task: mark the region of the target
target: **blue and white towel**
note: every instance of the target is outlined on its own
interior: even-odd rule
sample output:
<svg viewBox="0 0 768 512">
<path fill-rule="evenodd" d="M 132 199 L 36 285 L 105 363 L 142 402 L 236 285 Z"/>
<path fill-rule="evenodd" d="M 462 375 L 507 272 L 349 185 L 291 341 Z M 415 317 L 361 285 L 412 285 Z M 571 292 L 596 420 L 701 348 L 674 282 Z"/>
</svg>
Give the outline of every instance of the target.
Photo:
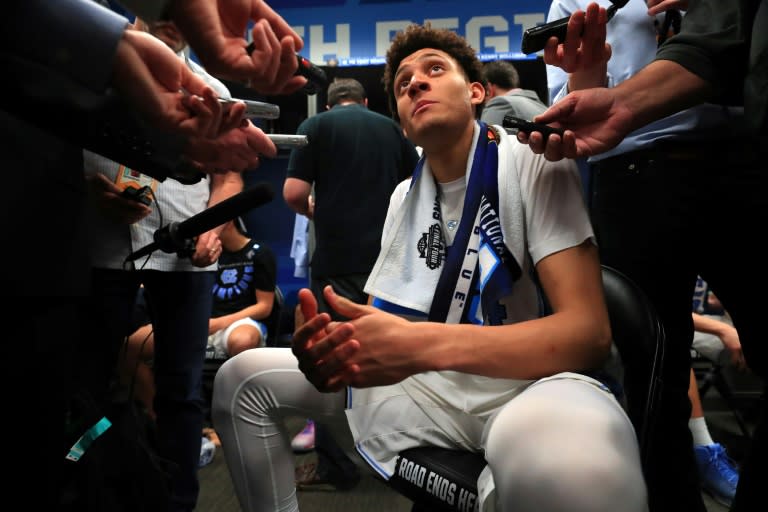
<svg viewBox="0 0 768 512">
<path fill-rule="evenodd" d="M 461 223 L 453 245 L 446 256 L 443 238 L 439 236 L 440 222 L 435 220 L 435 202 L 437 187 L 428 162 L 421 161 L 405 198 L 384 238 L 379 256 L 366 284 L 366 292 L 382 300 L 452 323 L 458 323 L 462 314 L 454 303 L 439 305 L 437 317 L 433 307 L 433 299 L 446 300 L 465 289 L 474 276 L 467 274 L 476 270 L 473 261 L 479 263 L 479 283 L 482 289 L 491 282 L 490 276 L 504 265 L 511 273 L 507 280 L 519 278 L 519 264 L 525 257 L 525 219 L 517 175 L 510 160 L 510 147 L 504 139 L 508 135 L 502 130 L 488 130 L 484 124 L 477 124 L 467 163 L 467 197 Z M 481 324 L 481 310 L 464 312 L 463 318 Z M 446 293 L 435 294 L 442 275 Z M 494 293 L 494 300 L 500 299 L 499 293 L 511 292 L 507 283 L 501 292 Z M 492 133 L 502 143 L 488 142 L 486 135 Z"/>
</svg>

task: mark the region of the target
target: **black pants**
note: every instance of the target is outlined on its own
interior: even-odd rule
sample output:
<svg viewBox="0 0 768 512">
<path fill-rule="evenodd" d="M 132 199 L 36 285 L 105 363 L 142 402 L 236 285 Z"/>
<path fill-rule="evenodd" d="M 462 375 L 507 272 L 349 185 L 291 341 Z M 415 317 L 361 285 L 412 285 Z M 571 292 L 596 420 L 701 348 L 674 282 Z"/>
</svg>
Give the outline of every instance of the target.
<svg viewBox="0 0 768 512">
<path fill-rule="evenodd" d="M 10 460 L 28 460 L 26 464 L 7 479 L 6 485 L 16 488 L 35 479 L 36 492 L 28 498 L 33 508 L 43 510 L 60 510 L 62 493 L 74 463 L 64 458 L 83 431 L 69 431 L 67 418 L 74 390 L 74 376 L 82 367 L 75 357 L 77 344 L 80 342 L 85 310 L 85 298 L 68 297 L 15 297 L 0 316 L 4 320 L 7 360 L 4 370 L 7 386 L 4 403 L 9 433 L 5 447 L 5 456 Z M 23 442 L 11 434 L 16 429 L 29 442 Z"/>
<path fill-rule="evenodd" d="M 315 446 L 318 459 L 318 472 L 335 483 L 338 483 L 341 487 L 354 486 L 360 478 L 358 469 L 354 462 L 350 459 L 338 444 L 328 430 L 323 424 L 315 421 Z"/>
<path fill-rule="evenodd" d="M 340 484 L 354 485 L 359 479 L 359 472 L 356 466 L 338 445 L 330 433 L 324 425 L 316 422 L 316 449 L 320 471 L 332 477 L 340 480 Z M 331 285 L 336 293 L 360 304 L 367 304 L 367 295 L 363 290 L 368 274 L 357 273 L 340 276 L 316 278 L 312 275 L 311 284 L 311 290 L 317 299 L 320 312 L 328 312 L 334 320 L 341 321 L 347 319 L 338 314 L 329 307 L 325 301 L 322 292 L 325 286 Z"/>
<path fill-rule="evenodd" d="M 755 146 L 738 149 L 726 144 L 711 144 L 698 147 L 670 148 L 660 151 L 640 151 L 610 158 L 593 165 L 591 211 L 602 262 L 627 274 L 646 292 L 658 311 L 666 332 L 663 396 L 652 422 L 654 426 L 649 440 L 651 451 L 645 468 L 651 511 L 667 510 L 704 511 L 688 425 L 691 406 L 687 396 L 692 335 L 692 295 L 697 274 L 706 280 L 732 317 L 740 337 L 748 365 L 765 378 L 768 368 L 768 342 L 762 320 L 766 310 L 760 295 L 765 277 L 766 256 L 759 250 L 768 237 L 768 165 Z M 768 460 L 764 420 L 758 427 L 748 461 L 743 469 L 732 512 L 762 507 Z M 625 360 L 625 382 L 631 418 L 637 427 L 641 424 L 648 371 L 646 362 Z"/>
</svg>

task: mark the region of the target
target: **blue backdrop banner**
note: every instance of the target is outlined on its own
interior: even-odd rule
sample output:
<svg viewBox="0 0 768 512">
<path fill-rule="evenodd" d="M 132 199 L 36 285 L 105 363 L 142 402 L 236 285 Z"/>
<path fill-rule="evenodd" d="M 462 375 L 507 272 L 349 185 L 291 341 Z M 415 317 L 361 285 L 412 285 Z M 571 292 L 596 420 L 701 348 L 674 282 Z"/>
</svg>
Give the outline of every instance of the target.
<svg viewBox="0 0 768 512">
<path fill-rule="evenodd" d="M 478 53 L 481 60 L 509 60 L 535 58 L 536 54 L 524 55 L 520 49 L 523 30 L 544 22 L 551 0 L 486 0 L 479 2 L 464 0 L 272 0 L 268 2 L 304 38 L 305 46 L 300 54 L 319 65 L 335 58 L 340 66 L 383 64 L 386 52 L 395 33 L 412 23 L 430 22 L 432 26 L 451 29 L 464 36 Z"/>
</svg>

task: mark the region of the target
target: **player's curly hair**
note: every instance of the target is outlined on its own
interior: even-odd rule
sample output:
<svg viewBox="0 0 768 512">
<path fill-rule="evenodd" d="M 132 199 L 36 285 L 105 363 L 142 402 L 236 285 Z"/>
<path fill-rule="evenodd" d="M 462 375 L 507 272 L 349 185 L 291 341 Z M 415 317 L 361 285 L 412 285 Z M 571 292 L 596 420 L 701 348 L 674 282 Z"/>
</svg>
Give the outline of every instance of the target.
<svg viewBox="0 0 768 512">
<path fill-rule="evenodd" d="M 402 60 L 415 52 L 424 48 L 431 48 L 443 51 L 457 61 L 470 82 L 484 83 L 482 64 L 479 60 L 475 51 L 463 37 L 448 29 L 434 29 L 427 23 L 423 25 L 413 24 L 395 35 L 386 56 L 386 63 L 382 80 L 390 111 L 394 119 L 399 121 L 394 90 L 394 76 Z"/>
</svg>

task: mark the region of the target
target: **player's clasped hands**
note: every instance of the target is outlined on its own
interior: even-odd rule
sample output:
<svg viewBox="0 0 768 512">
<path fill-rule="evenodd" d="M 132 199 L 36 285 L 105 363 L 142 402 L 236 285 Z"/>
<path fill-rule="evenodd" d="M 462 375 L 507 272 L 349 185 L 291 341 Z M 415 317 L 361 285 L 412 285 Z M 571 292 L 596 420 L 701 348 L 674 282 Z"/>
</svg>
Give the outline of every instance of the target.
<svg viewBox="0 0 768 512">
<path fill-rule="evenodd" d="M 293 351 L 299 361 L 299 368 L 318 390 L 328 392 L 340 390 L 346 386 L 365 387 L 394 384 L 413 374 L 426 369 L 418 367 L 417 356 L 424 353 L 423 346 L 417 352 L 413 345 L 418 338 L 414 330 L 419 325 L 371 306 L 357 304 L 336 294 L 329 285 L 324 291 L 325 300 L 337 312 L 351 320 L 344 322 L 331 322 L 329 314 L 317 312 L 317 302 L 308 288 L 299 291 L 299 301 L 301 312 L 293 338 Z"/>
</svg>

